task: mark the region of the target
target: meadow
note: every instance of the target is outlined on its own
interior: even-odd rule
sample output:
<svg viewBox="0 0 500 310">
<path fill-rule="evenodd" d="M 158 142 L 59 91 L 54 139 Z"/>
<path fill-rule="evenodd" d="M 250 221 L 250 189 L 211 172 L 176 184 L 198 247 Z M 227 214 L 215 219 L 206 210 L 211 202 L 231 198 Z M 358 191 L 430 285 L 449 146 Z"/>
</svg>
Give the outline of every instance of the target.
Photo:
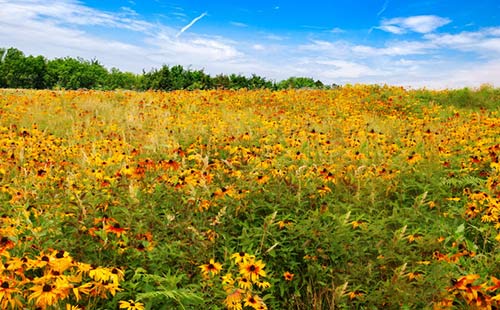
<svg viewBox="0 0 500 310">
<path fill-rule="evenodd" d="M 500 308 L 500 91 L 486 86 L 477 90 L 435 91 L 383 86 L 349 85 L 330 90 L 206 90 L 159 92 L 68 90 L 0 90 L 0 308 L 5 309 L 478 309 Z"/>
</svg>

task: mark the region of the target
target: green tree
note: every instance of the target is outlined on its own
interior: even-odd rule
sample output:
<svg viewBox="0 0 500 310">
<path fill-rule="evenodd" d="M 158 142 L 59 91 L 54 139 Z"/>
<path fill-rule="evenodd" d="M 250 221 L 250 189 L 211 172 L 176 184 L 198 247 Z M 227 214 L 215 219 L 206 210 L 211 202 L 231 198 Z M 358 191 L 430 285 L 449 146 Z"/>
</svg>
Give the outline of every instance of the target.
<svg viewBox="0 0 500 310">
<path fill-rule="evenodd" d="M 315 89 L 320 88 L 324 88 L 324 86 L 322 82 L 318 80 L 319 81 L 313 81 L 315 80 L 311 78 L 301 77 L 291 77 L 278 83 L 276 86 L 279 89 L 284 89 L 293 88 L 297 89 L 304 88 L 310 88 Z"/>
<path fill-rule="evenodd" d="M 24 58 L 22 70 L 19 74 L 18 79 L 19 86 L 17 87 L 28 88 L 42 89 L 46 88 L 45 80 L 44 78 L 46 74 L 47 70 L 47 63 L 46 59 L 42 56 L 29 56 Z"/>
<path fill-rule="evenodd" d="M 252 75 L 248 82 L 248 88 L 251 89 L 271 88 L 273 87 L 273 83 L 271 81 L 267 81 L 265 78 L 252 74 Z"/>
<path fill-rule="evenodd" d="M 50 61 L 47 65 L 47 73 L 46 77 L 47 85 L 54 87 L 61 87 L 67 89 L 74 89 L 85 88 L 89 89 L 94 88 L 102 88 L 108 73 L 106 69 L 96 60 L 88 61 L 81 58 L 74 59 L 74 58 L 67 57 L 62 59 L 61 58 Z"/>
<path fill-rule="evenodd" d="M 1 76 L 0 84 L 2 87 L 17 88 L 35 88 L 40 89 L 45 87 L 44 77 L 46 73 L 46 59 L 42 56 L 36 56 L 38 57 L 30 56 L 26 57 L 22 51 L 14 48 L 9 48 L 8 50 L 2 49 L 1 52 L 2 58 L 0 70 Z"/>
<path fill-rule="evenodd" d="M 227 75 L 221 74 L 220 74 L 212 78 L 212 83 L 211 83 L 213 88 L 229 89 L 231 84 L 230 79 Z"/>
<path fill-rule="evenodd" d="M 208 89 L 212 88 L 212 86 L 211 79 L 209 75 L 205 74 L 203 70 L 199 70 L 191 71 L 191 70 L 187 72 L 188 80 L 190 81 L 190 85 L 186 88 L 190 90 L 199 89 Z"/>
<path fill-rule="evenodd" d="M 139 89 L 139 80 L 138 76 L 132 73 L 128 72 L 122 72 L 116 68 L 112 68 L 106 77 L 103 87 L 106 89 L 114 90 L 117 89 Z"/>
</svg>

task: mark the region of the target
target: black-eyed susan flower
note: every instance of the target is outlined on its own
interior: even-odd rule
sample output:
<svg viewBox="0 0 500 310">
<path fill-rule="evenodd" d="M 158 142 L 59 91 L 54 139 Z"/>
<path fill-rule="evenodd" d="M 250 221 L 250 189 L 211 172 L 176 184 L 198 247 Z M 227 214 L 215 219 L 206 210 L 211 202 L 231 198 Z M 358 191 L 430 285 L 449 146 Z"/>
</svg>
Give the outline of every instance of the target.
<svg viewBox="0 0 500 310">
<path fill-rule="evenodd" d="M 244 276 L 239 278 L 238 279 L 238 287 L 245 290 L 250 290 L 252 286 L 252 283 L 249 278 L 248 278 Z"/>
<path fill-rule="evenodd" d="M 127 300 L 129 301 L 119 301 L 119 307 L 120 309 L 133 310 L 144 310 L 144 305 L 143 303 L 132 300 Z"/>
<path fill-rule="evenodd" d="M 247 294 L 247 295 L 244 301 L 244 306 L 247 307 L 247 306 L 252 308 L 255 309 L 259 309 L 259 306 L 264 303 L 263 302 L 262 299 L 258 296 L 257 295 Z"/>
<path fill-rule="evenodd" d="M 118 238 L 119 237 L 126 232 L 127 229 L 122 227 L 121 226 L 119 223 L 115 223 L 112 225 L 107 225 L 105 226 L 105 230 L 106 232 L 115 234 Z"/>
<path fill-rule="evenodd" d="M 249 259 L 248 261 L 244 262 L 240 265 L 240 274 L 241 274 L 249 279 L 253 282 L 257 281 L 260 277 L 264 277 L 266 276 L 266 272 L 264 270 L 265 265 L 261 260 L 257 261 L 253 259 Z"/>
<path fill-rule="evenodd" d="M 493 283 L 493 285 L 488 287 L 486 290 L 489 291 L 495 291 L 499 289 L 500 289 L 500 279 L 497 278 L 493 276 L 491 276 L 491 280 Z"/>
<path fill-rule="evenodd" d="M 243 292 L 239 289 L 235 289 L 235 290 L 228 294 L 225 298 L 224 303 L 228 309 L 229 310 L 242 310 L 243 306 L 242 307 L 243 296 Z"/>
<path fill-rule="evenodd" d="M 235 282 L 234 277 L 233 279 L 232 273 L 228 273 L 221 277 L 222 283 L 222 284 L 227 286 L 228 285 L 233 285 Z"/>
<path fill-rule="evenodd" d="M 292 281 L 294 276 L 294 274 L 287 271 L 285 272 L 284 272 L 283 276 L 286 281 Z"/>
<path fill-rule="evenodd" d="M 2 309 L 8 309 L 9 307 L 13 309 L 19 308 L 19 309 L 23 307 L 23 303 L 21 301 L 21 293 L 20 289 L 16 287 L 16 283 L 12 281 L 3 280 L 5 281 L 1 281 L 0 288 L 0 305 Z"/>
<path fill-rule="evenodd" d="M 96 267 L 88 272 L 89 276 L 95 281 L 100 282 L 110 282 L 114 284 L 118 285 L 121 280 L 122 280 L 124 276 L 124 272 L 118 268 L 114 268 Z"/>
<path fill-rule="evenodd" d="M 198 267 L 202 270 L 203 275 L 207 276 L 208 275 L 213 275 L 211 276 L 218 274 L 222 269 L 222 264 L 219 263 L 214 261 L 214 259 L 210 259 L 209 263 L 208 264 L 204 264 Z"/>
<path fill-rule="evenodd" d="M 480 275 L 476 274 L 471 274 L 459 278 L 454 284 L 453 288 L 462 291 L 465 297 L 468 301 L 476 300 L 478 296 L 478 292 L 482 289 L 482 285 L 473 285 L 474 282 L 480 278 Z"/>
<path fill-rule="evenodd" d="M 257 281 L 255 282 L 254 282 L 257 286 L 258 287 L 261 289 L 266 289 L 272 286 L 271 285 L 268 281 Z"/>
<path fill-rule="evenodd" d="M 237 265 L 245 262 L 251 259 L 254 259 L 255 257 L 255 256 L 248 254 L 244 252 L 238 252 L 240 253 L 235 253 L 231 255 L 231 257 Z"/>
<path fill-rule="evenodd" d="M 28 300 L 30 302 L 35 299 L 35 305 L 44 309 L 48 306 L 51 306 L 59 302 L 62 293 L 55 285 L 48 283 L 43 283 L 41 280 L 40 283 L 29 289 L 34 292 L 29 295 Z"/>
<path fill-rule="evenodd" d="M 82 308 L 81 307 L 76 305 L 66 304 L 66 308 L 64 309 L 69 310 L 82 310 Z"/>
</svg>

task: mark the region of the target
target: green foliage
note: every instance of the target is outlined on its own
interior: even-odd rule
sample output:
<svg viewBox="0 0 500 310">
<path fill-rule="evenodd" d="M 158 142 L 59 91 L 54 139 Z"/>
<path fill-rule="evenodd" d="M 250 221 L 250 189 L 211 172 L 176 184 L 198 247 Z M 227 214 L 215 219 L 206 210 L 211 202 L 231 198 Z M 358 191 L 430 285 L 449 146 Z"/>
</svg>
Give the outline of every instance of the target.
<svg viewBox="0 0 500 310">
<path fill-rule="evenodd" d="M 127 72 L 122 72 L 116 68 L 112 68 L 106 77 L 103 86 L 106 90 L 127 89 L 131 90 L 134 89 L 138 89 L 139 81 L 139 77 L 133 73 Z"/>
<path fill-rule="evenodd" d="M 97 88 L 102 88 L 104 83 L 106 80 L 107 71 L 97 60 L 87 61 L 80 58 L 76 59 L 67 57 L 62 59 L 60 58 L 48 62 L 47 67 L 47 84 L 53 87 L 68 89 L 77 89 L 84 88 L 88 89 Z"/>
<path fill-rule="evenodd" d="M 184 277 L 181 275 L 173 275 L 169 273 L 161 275 L 150 274 L 145 270 L 141 268 L 137 268 L 127 284 L 126 288 L 128 294 L 134 294 L 137 300 L 143 301 L 147 305 L 147 309 L 196 309 L 195 305 L 200 305 L 203 301 L 202 297 L 187 287 L 178 288 Z M 116 297 L 123 299 L 134 297 L 134 296 L 123 296 L 126 294 L 120 294 Z"/>
<path fill-rule="evenodd" d="M 40 56 L 35 57 L 31 56 L 25 57 L 24 53 L 14 48 L 10 48 L 7 50 L 0 50 L 1 54 L 3 55 L 0 68 L 1 77 L 0 82 L 1 87 L 14 88 L 29 88 L 42 89 L 46 87 L 44 80 L 44 76 L 46 71 L 46 61 L 44 57 Z"/>
<path fill-rule="evenodd" d="M 432 101 L 445 106 L 453 106 L 461 108 L 490 109 L 500 109 L 500 89 L 492 87 L 491 85 L 485 84 L 477 89 L 473 89 L 466 87 L 462 89 L 448 90 L 438 93 L 433 93 L 432 91 L 424 90 L 419 90 L 415 92 L 415 96 L 423 102 L 428 102 Z"/>
</svg>

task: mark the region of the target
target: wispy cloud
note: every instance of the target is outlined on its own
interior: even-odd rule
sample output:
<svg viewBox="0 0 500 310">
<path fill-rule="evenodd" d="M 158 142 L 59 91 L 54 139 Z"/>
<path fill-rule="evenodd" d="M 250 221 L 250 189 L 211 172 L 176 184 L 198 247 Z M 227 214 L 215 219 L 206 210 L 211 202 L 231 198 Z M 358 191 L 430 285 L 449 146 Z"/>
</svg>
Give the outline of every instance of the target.
<svg viewBox="0 0 500 310">
<path fill-rule="evenodd" d="M 493 58 L 500 58 L 500 27 L 489 27 L 473 32 L 463 32 L 455 34 L 444 33 L 440 34 L 428 34 L 423 36 L 428 40 L 434 44 L 441 47 L 476 53 Z"/>
<path fill-rule="evenodd" d="M 402 17 L 394 18 L 382 21 L 381 25 L 377 28 L 382 30 L 388 32 L 395 34 L 403 34 L 409 31 L 423 34 L 432 32 L 438 28 L 450 23 L 451 21 L 450 19 L 437 16 L 433 15 L 417 15 L 419 16 Z"/>
<path fill-rule="evenodd" d="M 176 35 L 176 37 L 179 37 L 181 35 L 191 27 L 197 22 L 201 19 L 207 15 L 207 12 L 202 13 L 202 14 L 195 18 L 188 24 L 179 31 Z"/>
<path fill-rule="evenodd" d="M 343 33 L 346 31 L 338 27 L 334 27 L 336 28 L 331 29 L 329 32 L 337 34 L 339 33 Z"/>
<path fill-rule="evenodd" d="M 248 25 L 244 23 L 232 21 L 231 20 L 230 24 L 237 27 L 243 27 L 241 28 L 248 27 Z"/>
</svg>

